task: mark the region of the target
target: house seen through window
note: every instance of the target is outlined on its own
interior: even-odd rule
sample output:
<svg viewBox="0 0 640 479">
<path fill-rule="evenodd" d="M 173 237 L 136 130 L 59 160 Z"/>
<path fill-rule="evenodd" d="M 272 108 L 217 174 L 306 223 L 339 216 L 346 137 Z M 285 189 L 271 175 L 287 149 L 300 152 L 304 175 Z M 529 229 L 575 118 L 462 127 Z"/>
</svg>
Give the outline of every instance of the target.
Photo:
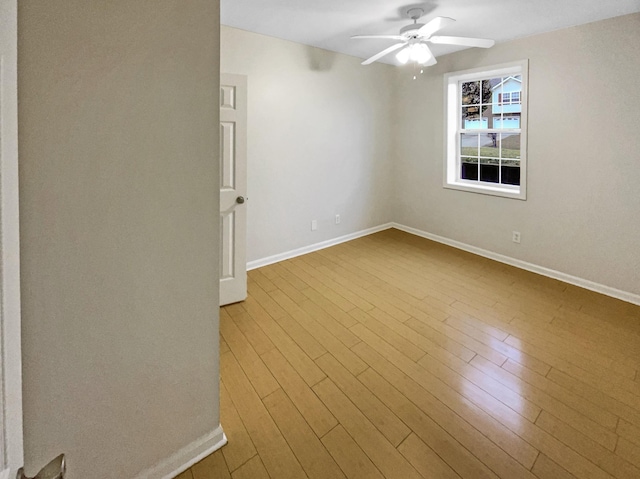
<svg viewBox="0 0 640 479">
<path fill-rule="evenodd" d="M 447 99 L 447 154 L 445 162 L 445 187 L 524 199 L 525 195 L 526 125 L 526 104 L 523 100 L 526 96 L 526 64 L 518 64 L 467 72 L 459 72 L 446 75 L 445 84 Z"/>
</svg>

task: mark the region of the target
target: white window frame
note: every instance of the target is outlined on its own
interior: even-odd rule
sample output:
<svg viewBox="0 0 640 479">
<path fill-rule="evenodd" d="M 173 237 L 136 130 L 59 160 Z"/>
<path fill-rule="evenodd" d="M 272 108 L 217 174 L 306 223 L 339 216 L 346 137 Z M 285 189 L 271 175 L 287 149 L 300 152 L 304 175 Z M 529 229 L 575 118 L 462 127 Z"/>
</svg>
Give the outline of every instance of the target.
<svg viewBox="0 0 640 479">
<path fill-rule="evenodd" d="M 528 60 L 514 62 L 462 71 L 447 73 L 444 78 L 445 122 L 445 135 L 444 186 L 445 188 L 522 200 L 526 200 L 527 170 L 527 115 L 528 81 Z M 498 77 L 506 77 L 520 75 L 522 87 L 520 94 L 520 100 L 521 106 L 519 131 L 510 129 L 501 129 L 502 133 L 515 132 L 520 133 L 520 185 L 507 185 L 485 182 L 478 180 L 466 180 L 461 178 L 460 146 L 460 133 L 464 132 L 462 126 L 461 83 L 466 82 Z M 496 130 L 485 130 L 473 129 L 472 133 L 492 133 Z"/>
</svg>

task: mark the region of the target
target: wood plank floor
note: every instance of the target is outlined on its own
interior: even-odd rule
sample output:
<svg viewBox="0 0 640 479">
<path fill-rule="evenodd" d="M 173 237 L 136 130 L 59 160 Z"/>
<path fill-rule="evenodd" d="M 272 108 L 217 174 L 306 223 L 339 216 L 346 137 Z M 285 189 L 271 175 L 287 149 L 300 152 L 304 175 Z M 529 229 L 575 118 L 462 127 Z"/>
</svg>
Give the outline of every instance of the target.
<svg viewBox="0 0 640 479">
<path fill-rule="evenodd" d="M 392 229 L 323 250 L 249 272 L 249 297 L 245 302 L 221 308 L 221 417 L 229 444 L 181 475 L 179 479 L 248 478 L 506 478 L 640 478 L 640 307 L 517 269 Z"/>
</svg>

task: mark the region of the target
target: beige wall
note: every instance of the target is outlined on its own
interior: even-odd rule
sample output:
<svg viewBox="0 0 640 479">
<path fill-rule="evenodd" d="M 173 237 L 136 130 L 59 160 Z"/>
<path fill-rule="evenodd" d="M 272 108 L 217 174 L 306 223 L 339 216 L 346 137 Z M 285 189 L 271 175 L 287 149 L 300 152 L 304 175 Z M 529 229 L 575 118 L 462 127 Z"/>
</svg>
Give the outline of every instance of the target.
<svg viewBox="0 0 640 479">
<path fill-rule="evenodd" d="M 397 72 L 398 109 L 395 118 L 395 140 L 396 162 L 394 218 L 402 224 L 629 292 L 640 295 L 640 137 L 638 130 L 640 59 L 640 13 L 496 45 L 490 50 L 471 49 L 439 58 L 438 65 L 429 69 L 415 82 L 404 69 Z M 522 201 L 443 189 L 443 73 L 529 58 L 530 97 L 529 101 L 528 200 Z M 510 241 L 513 229 L 522 232 L 522 242 L 519 246 Z"/>
<path fill-rule="evenodd" d="M 364 68 L 356 58 L 223 26 L 221 34 L 221 68 L 223 72 L 247 75 L 249 99 L 248 126 L 248 261 L 260 259 L 379 225 L 391 221 L 390 195 L 393 164 L 391 160 L 391 116 L 394 67 L 378 63 Z M 312 232 L 309 226 L 314 218 L 318 221 L 319 230 Z M 335 225 L 335 214 L 341 214 L 341 225 Z"/>
<path fill-rule="evenodd" d="M 19 121 L 25 441 L 27 473 L 34 474 L 39 467 L 62 451 L 68 454 L 69 479 L 130 478 L 218 427 L 218 161 L 219 1 L 147 0 L 143 1 L 21 0 L 19 4 Z"/>
</svg>

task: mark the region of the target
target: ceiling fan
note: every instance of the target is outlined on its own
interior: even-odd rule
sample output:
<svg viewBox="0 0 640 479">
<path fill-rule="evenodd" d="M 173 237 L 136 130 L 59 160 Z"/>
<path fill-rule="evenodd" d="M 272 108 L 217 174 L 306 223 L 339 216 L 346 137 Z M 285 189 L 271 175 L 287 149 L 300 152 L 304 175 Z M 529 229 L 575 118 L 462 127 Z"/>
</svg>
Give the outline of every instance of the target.
<svg viewBox="0 0 640 479">
<path fill-rule="evenodd" d="M 450 36 L 436 36 L 435 33 L 454 22 L 454 19 L 446 17 L 435 17 L 426 24 L 418 23 L 418 19 L 424 14 L 424 10 L 420 8 L 412 8 L 407 11 L 408 16 L 412 19 L 414 23 L 401 28 L 399 35 L 356 35 L 350 38 L 355 39 L 387 39 L 400 40 L 400 42 L 376 54 L 362 62 L 362 65 L 368 65 L 399 49 L 396 58 L 404 65 L 410 60 L 424 66 L 430 66 L 436 64 L 437 62 L 427 43 L 486 48 L 490 48 L 495 44 L 495 40 Z"/>
</svg>

